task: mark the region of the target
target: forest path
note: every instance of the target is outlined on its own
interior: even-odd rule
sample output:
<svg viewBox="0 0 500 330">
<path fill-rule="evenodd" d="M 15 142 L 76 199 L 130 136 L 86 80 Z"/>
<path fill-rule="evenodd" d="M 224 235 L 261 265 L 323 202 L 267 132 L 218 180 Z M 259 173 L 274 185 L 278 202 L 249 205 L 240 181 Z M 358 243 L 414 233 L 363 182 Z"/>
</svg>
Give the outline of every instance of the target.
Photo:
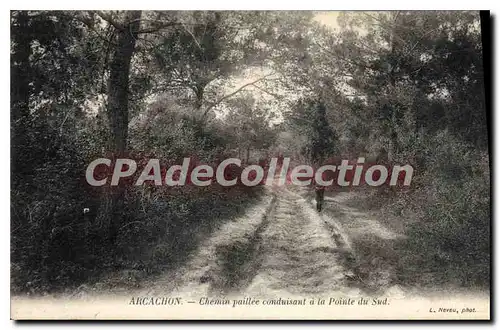
<svg viewBox="0 0 500 330">
<path fill-rule="evenodd" d="M 319 213 L 316 209 L 313 190 L 307 187 L 273 185 L 264 187 L 262 194 L 254 204 L 232 219 L 220 223 L 209 235 L 197 243 L 193 236 L 193 244 L 197 246 L 179 264 L 165 265 L 164 272 L 150 276 L 139 270 L 126 270 L 106 275 L 103 280 L 95 284 L 83 285 L 70 295 L 74 297 L 92 296 L 98 293 L 121 294 L 137 296 L 180 296 L 189 301 L 197 301 L 202 297 L 252 296 L 257 298 L 293 296 L 302 298 L 320 294 L 329 294 L 355 296 L 362 294 L 387 295 L 389 291 L 401 296 L 404 288 L 397 281 L 398 254 L 393 244 L 406 237 L 385 226 L 367 211 L 362 210 L 352 203 L 358 192 L 327 192 L 323 211 Z"/>
<path fill-rule="evenodd" d="M 387 280 L 393 276 L 392 269 L 386 270 L 378 269 L 372 260 L 361 260 L 352 243 L 359 243 L 358 238 L 366 234 L 382 241 L 397 239 L 398 235 L 357 209 L 343 205 L 342 199 L 336 199 L 336 208 L 328 200 L 324 213 L 317 213 L 308 190 L 289 186 L 266 187 L 266 195 L 243 215 L 225 224 L 201 245 L 191 256 L 186 264 L 142 285 L 139 295 L 154 296 L 175 294 L 196 302 L 202 297 L 252 296 L 258 298 L 292 296 L 309 297 L 315 294 L 331 293 L 356 296 L 362 291 L 369 290 L 376 285 L 384 284 L 383 288 L 387 289 L 392 282 Z M 368 284 L 362 274 L 367 266 L 373 271 Z M 383 259 L 387 252 L 382 249 L 379 259 Z M 402 294 L 401 288 L 395 286 L 396 294 Z M 345 226 L 347 217 L 351 221 Z"/>
</svg>

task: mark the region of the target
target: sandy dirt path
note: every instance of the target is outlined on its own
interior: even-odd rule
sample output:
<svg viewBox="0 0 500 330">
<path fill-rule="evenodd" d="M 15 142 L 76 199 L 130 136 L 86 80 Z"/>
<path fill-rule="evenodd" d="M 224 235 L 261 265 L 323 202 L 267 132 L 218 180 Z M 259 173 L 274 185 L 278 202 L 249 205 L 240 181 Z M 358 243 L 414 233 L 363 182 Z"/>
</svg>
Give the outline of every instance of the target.
<svg viewBox="0 0 500 330">
<path fill-rule="evenodd" d="M 243 295 L 255 297 L 306 296 L 328 292 L 357 295 L 360 289 L 346 286 L 350 272 L 342 265 L 347 250 L 343 243 L 337 240 L 330 226 L 325 223 L 325 216 L 317 213 L 305 197 L 292 191 L 285 186 L 269 188 L 260 202 L 239 218 L 227 223 L 202 244 L 183 267 L 166 274 L 152 282 L 145 285 L 146 289 L 141 291 L 141 295 L 179 294 L 189 300 L 193 300 L 208 296 L 218 297 L 239 296 Z"/>
</svg>

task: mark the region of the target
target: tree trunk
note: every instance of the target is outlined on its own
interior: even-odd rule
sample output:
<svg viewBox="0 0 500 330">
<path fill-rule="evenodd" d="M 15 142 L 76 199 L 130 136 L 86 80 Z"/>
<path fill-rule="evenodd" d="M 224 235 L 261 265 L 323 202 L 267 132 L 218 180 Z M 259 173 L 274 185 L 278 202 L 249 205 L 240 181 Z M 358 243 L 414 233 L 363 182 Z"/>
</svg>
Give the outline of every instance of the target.
<svg viewBox="0 0 500 330">
<path fill-rule="evenodd" d="M 139 30 L 140 24 L 141 11 L 128 11 L 125 15 L 122 26 L 116 32 L 116 44 L 110 66 L 110 74 L 108 84 L 108 100 L 107 113 L 112 132 L 112 147 L 116 158 L 123 156 L 127 150 L 129 111 L 129 82 L 131 62 L 134 53 L 137 36 Z M 123 186 L 117 186 L 116 189 L 112 189 L 111 194 L 107 196 L 109 205 L 108 211 L 109 227 L 108 239 L 111 246 L 115 245 L 119 230 L 124 221 L 124 200 L 125 190 Z"/>
<path fill-rule="evenodd" d="M 202 83 L 198 83 L 195 89 L 194 88 L 196 98 L 195 103 L 196 116 L 199 116 L 199 112 L 200 112 L 203 105 L 204 91 L 206 85 Z"/>
<path fill-rule="evenodd" d="M 117 40 L 112 60 L 110 64 L 110 74 L 108 84 L 108 102 L 107 111 L 113 136 L 113 151 L 121 156 L 127 149 L 128 127 L 129 116 L 128 115 L 128 101 L 129 97 L 128 92 L 131 61 L 134 53 L 137 36 L 140 24 L 141 11 L 128 11 L 125 17 L 123 27 L 117 31 Z"/>
</svg>

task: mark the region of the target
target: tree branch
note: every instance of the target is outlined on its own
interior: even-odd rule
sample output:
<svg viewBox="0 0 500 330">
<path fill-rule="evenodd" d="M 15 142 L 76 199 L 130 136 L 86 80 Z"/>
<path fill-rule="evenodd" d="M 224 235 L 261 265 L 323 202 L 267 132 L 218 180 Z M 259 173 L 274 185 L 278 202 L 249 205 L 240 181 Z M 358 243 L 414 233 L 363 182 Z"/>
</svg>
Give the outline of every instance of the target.
<svg viewBox="0 0 500 330">
<path fill-rule="evenodd" d="M 165 28 L 180 25 L 183 23 L 172 22 L 168 22 L 170 23 L 166 23 L 159 26 L 143 29 L 138 31 L 137 34 L 141 34 L 157 32 Z"/>
<path fill-rule="evenodd" d="M 244 84 L 234 91 L 222 97 L 218 100 L 209 105 L 205 110 L 202 117 L 203 118 L 207 115 L 209 111 L 221 103 L 225 100 L 233 96 L 249 86 L 254 85 L 258 82 L 263 80 L 267 77 L 274 74 L 273 72 L 251 82 Z"/>
<path fill-rule="evenodd" d="M 261 91 L 269 95 L 274 97 L 274 98 L 278 100 L 281 100 L 285 97 L 271 92 L 257 85 L 254 85 L 254 87 L 255 87 Z"/>
</svg>

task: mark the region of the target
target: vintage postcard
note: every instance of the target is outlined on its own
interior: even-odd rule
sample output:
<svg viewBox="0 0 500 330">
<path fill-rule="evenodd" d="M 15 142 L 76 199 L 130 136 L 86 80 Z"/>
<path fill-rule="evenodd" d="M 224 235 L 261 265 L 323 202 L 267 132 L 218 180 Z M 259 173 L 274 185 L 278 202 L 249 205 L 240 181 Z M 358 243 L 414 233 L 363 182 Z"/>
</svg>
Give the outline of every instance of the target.
<svg viewBox="0 0 500 330">
<path fill-rule="evenodd" d="M 467 11 L 104 11 L 11 10 L 11 221 L 10 226 L 11 318 L 15 320 L 69 319 L 160 320 L 220 319 L 255 320 L 490 320 L 490 236 L 489 83 L 485 78 L 489 44 L 489 12 Z"/>
</svg>

